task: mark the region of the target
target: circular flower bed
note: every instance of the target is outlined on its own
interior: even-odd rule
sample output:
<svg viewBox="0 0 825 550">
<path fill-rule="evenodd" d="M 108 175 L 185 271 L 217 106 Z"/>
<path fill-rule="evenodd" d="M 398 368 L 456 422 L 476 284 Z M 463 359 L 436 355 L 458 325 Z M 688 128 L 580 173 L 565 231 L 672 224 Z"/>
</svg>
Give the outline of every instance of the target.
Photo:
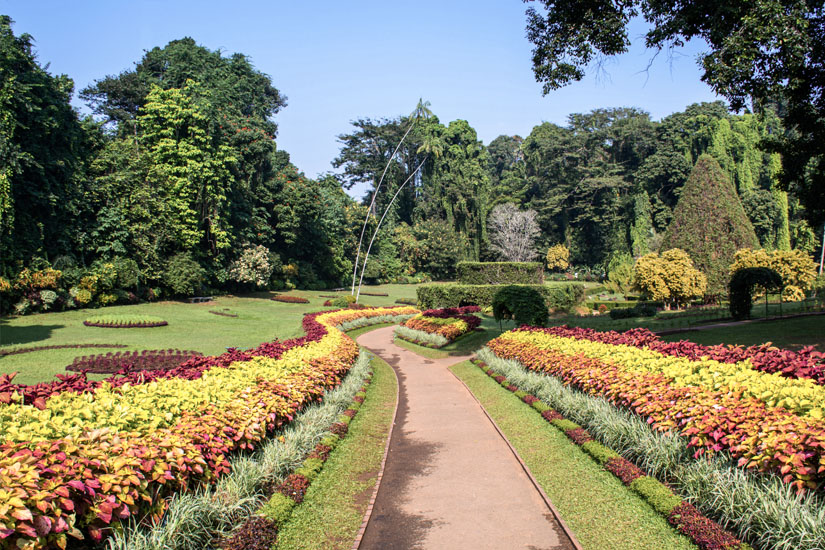
<svg viewBox="0 0 825 550">
<path fill-rule="evenodd" d="M 168 325 L 167 321 L 157 317 L 152 316 L 108 315 L 101 315 L 88 318 L 82 324 L 89 326 L 111 328 L 145 328 L 163 326 Z"/>
<path fill-rule="evenodd" d="M 278 295 L 280 296 L 275 296 L 270 299 L 278 302 L 291 303 L 309 303 L 308 299 L 299 296 L 283 295 Z"/>
</svg>

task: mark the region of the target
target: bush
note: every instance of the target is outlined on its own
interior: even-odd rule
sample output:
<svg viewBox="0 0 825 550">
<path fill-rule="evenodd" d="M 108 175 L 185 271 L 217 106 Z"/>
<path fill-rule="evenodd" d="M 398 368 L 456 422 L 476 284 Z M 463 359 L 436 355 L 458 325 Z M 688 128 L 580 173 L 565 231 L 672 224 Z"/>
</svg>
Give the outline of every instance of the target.
<svg viewBox="0 0 825 550">
<path fill-rule="evenodd" d="M 346 308 L 355 302 L 355 297 L 351 295 L 347 295 L 339 297 L 333 299 L 328 302 L 330 306 L 340 308 Z"/>
<path fill-rule="evenodd" d="M 638 259 L 634 269 L 634 274 L 637 287 L 652 299 L 664 301 L 667 310 L 672 305 L 678 307 L 687 303 L 690 299 L 703 295 L 707 287 L 707 279 L 702 272 L 694 268 L 692 261 L 685 251 L 677 248 L 665 251 L 660 255 L 652 252 Z"/>
<path fill-rule="evenodd" d="M 804 299 L 806 291 L 813 289 L 816 276 L 816 263 L 806 254 L 799 250 L 792 250 L 788 251 L 776 250 L 770 252 L 760 249 L 752 249 L 746 248 L 737 251 L 734 256 L 734 260 L 730 267 L 731 277 L 737 271 L 743 268 L 762 267 L 771 269 L 780 275 L 783 289 L 782 298 L 787 301 L 798 301 Z"/>
<path fill-rule="evenodd" d="M 198 292 L 205 277 L 205 270 L 187 253 L 179 253 L 170 259 L 163 274 L 163 283 L 177 295 L 192 295 Z"/>
<path fill-rule="evenodd" d="M 459 262 L 457 266 L 459 283 L 470 285 L 499 284 L 544 284 L 544 271 L 541 263 L 537 262 Z"/>
<path fill-rule="evenodd" d="M 477 305 L 483 308 L 492 306 L 494 296 L 502 286 L 496 285 L 429 284 L 419 286 L 417 290 L 418 304 L 421 309 L 432 309 L 448 307 L 458 307 L 468 305 Z M 533 289 L 542 296 L 547 307 L 554 310 L 566 311 L 583 302 L 585 294 L 584 285 L 572 283 L 564 285 L 553 286 L 535 285 L 519 285 Z"/>
<path fill-rule="evenodd" d="M 252 285 L 256 288 L 265 288 L 267 285 L 273 273 L 275 266 L 268 249 L 261 245 L 245 248 L 241 253 L 240 257 L 229 266 L 228 275 L 230 279 L 239 283 Z"/>
<path fill-rule="evenodd" d="M 117 274 L 116 281 L 116 287 L 122 289 L 137 289 L 140 283 L 140 279 L 142 274 L 137 262 L 132 259 L 126 258 L 114 258 L 113 263 Z"/>
<path fill-rule="evenodd" d="M 609 311 L 609 315 L 611 319 L 625 319 L 639 317 L 652 317 L 656 315 L 657 311 L 655 306 L 648 304 L 637 304 L 631 308 L 615 308 Z"/>
<path fill-rule="evenodd" d="M 552 271 L 565 271 L 569 266 L 569 262 L 570 252 L 568 248 L 560 243 L 549 248 L 545 258 L 548 269 Z"/>
<path fill-rule="evenodd" d="M 542 295 L 531 287 L 510 285 L 502 288 L 496 293 L 493 299 L 493 311 L 495 319 L 499 321 L 503 319 L 512 318 L 518 325 L 545 326 L 548 319 L 548 311 Z"/>
</svg>

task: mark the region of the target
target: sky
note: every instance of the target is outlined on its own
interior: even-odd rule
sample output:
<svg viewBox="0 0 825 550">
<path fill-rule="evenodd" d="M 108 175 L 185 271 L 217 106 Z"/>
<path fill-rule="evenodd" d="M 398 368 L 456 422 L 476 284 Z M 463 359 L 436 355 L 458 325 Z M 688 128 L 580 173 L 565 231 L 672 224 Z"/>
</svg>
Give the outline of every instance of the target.
<svg viewBox="0 0 825 550">
<path fill-rule="evenodd" d="M 39 62 L 53 74 L 66 74 L 74 80 L 76 92 L 98 79 L 132 69 L 146 50 L 186 36 L 211 50 L 248 55 L 255 68 L 269 75 L 278 91 L 287 96 L 287 106 L 274 117 L 278 127 L 277 146 L 290 154 L 292 162 L 309 177 L 335 171 L 331 164 L 341 148 L 336 136 L 352 132 L 351 122 L 359 118 L 393 118 L 410 113 L 422 97 L 444 124 L 456 119 L 467 119 L 485 145 L 501 134 L 527 136 L 533 127 L 545 121 L 565 125 L 569 114 L 609 107 L 639 107 L 658 120 L 695 102 L 720 99 L 701 80 L 697 57 L 706 47 L 695 41 L 670 55 L 644 49 L 642 37 L 646 29 L 644 21 L 632 21 L 630 37 L 633 44 L 628 53 L 608 60 L 603 71 L 589 71 L 586 79 L 544 96 L 532 73 L 531 46 L 525 34 L 527 4 L 519 0 L 478 0 L 304 1 L 123 0 L 0 0 L 0 13 L 12 16 L 15 34 L 32 34 Z M 81 112 L 89 111 L 77 97 L 74 102 Z M 358 197 L 365 190 L 356 186 L 351 193 Z"/>
</svg>

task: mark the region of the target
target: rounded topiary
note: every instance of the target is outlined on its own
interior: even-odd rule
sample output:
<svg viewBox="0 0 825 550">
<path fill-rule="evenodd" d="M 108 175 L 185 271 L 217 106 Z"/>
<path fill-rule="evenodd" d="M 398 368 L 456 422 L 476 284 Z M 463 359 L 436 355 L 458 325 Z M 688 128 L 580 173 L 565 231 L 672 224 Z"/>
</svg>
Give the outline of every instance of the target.
<svg viewBox="0 0 825 550">
<path fill-rule="evenodd" d="M 783 284 L 782 277 L 773 269 L 762 267 L 741 268 L 733 273 L 729 285 L 730 310 L 733 317 L 738 320 L 749 318 L 752 306 L 752 294 L 755 287 L 760 287 L 768 291 L 781 289 Z"/>
<path fill-rule="evenodd" d="M 543 296 L 536 290 L 530 287 L 511 285 L 500 288 L 493 298 L 493 314 L 496 320 L 513 319 L 519 325 L 544 326 L 548 319 L 548 311 Z"/>
<path fill-rule="evenodd" d="M 330 305 L 334 307 L 340 308 L 344 308 L 348 307 L 355 302 L 355 297 L 351 295 L 348 295 L 339 297 L 330 300 Z"/>
</svg>

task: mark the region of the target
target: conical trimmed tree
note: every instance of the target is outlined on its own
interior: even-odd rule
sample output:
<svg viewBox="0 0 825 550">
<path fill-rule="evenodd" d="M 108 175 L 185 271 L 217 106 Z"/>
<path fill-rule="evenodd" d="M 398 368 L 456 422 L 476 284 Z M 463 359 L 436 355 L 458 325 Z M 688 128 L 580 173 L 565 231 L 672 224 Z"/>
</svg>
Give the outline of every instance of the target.
<svg viewBox="0 0 825 550">
<path fill-rule="evenodd" d="M 753 227 L 746 214 L 736 191 L 716 160 L 708 154 L 703 154 L 697 161 L 684 187 L 663 240 L 661 249 L 681 248 L 688 253 L 697 269 L 706 275 L 708 281 L 707 294 L 727 294 L 728 270 L 736 251 L 743 248 L 754 248 L 760 246 Z"/>
</svg>

